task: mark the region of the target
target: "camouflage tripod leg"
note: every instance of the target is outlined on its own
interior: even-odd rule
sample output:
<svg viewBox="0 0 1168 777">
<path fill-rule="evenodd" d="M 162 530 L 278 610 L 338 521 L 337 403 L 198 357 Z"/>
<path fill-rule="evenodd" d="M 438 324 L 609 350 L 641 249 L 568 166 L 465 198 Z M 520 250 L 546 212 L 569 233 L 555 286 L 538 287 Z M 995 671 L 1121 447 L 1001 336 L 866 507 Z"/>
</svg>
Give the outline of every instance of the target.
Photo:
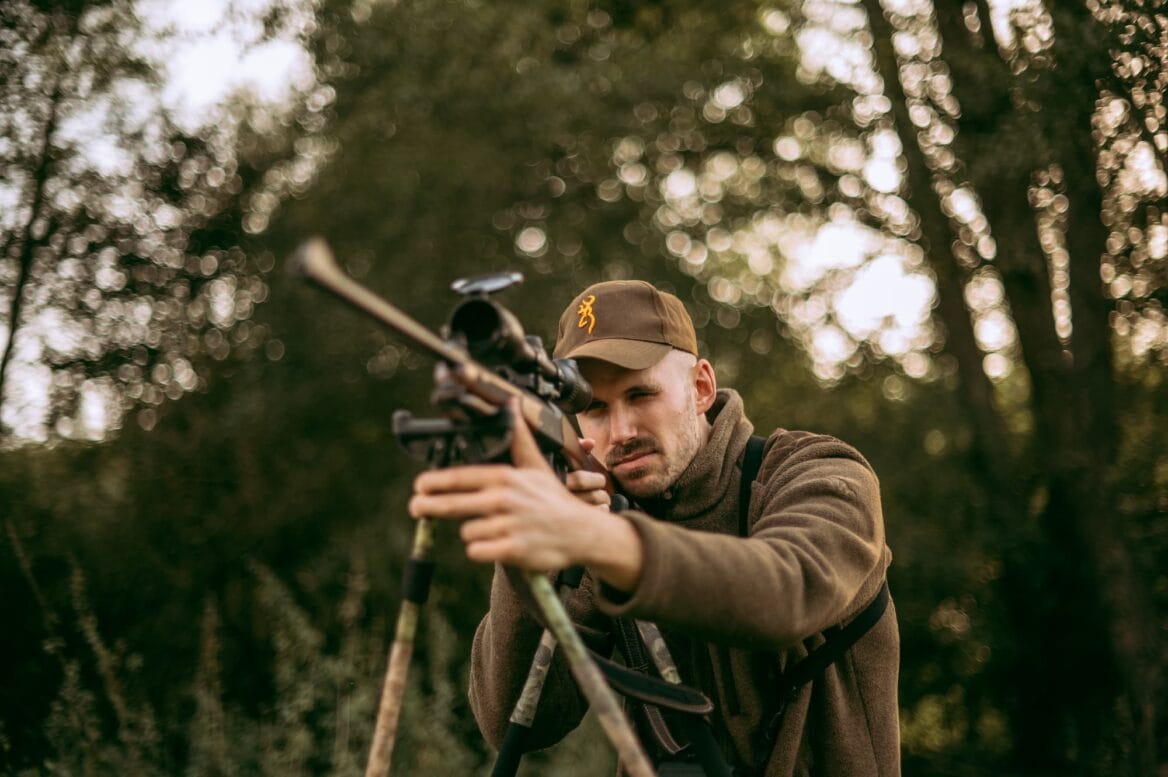
<svg viewBox="0 0 1168 777">
<path fill-rule="evenodd" d="M 429 555 L 433 545 L 433 525 L 431 519 L 417 520 L 411 553 L 404 576 L 403 598 L 396 625 L 394 639 L 389 656 L 387 669 L 365 777 L 386 777 L 388 774 L 405 692 L 408 669 L 412 656 L 420 609 L 427 599 L 434 564 Z"/>
<path fill-rule="evenodd" d="M 509 720 L 507 730 L 491 773 L 491 777 L 513 777 L 517 774 L 520 762 L 526 750 L 526 740 L 534 721 L 537 708 L 551 665 L 557 643 L 553 634 L 545 628 L 532 660 L 526 681 Z M 560 599 L 566 605 L 571 592 L 579 587 L 584 575 L 584 567 L 575 566 L 560 570 L 556 577 L 555 585 Z"/>
<path fill-rule="evenodd" d="M 662 679 L 671 684 L 681 684 L 681 678 L 663 637 L 658 627 L 652 622 L 636 620 L 635 625 L 643 642 L 648 649 L 652 660 Z"/>
<path fill-rule="evenodd" d="M 615 749 L 623 767 L 631 777 L 654 777 L 655 773 L 616 697 L 597 666 L 590 658 L 582 640 L 573 627 L 566 611 L 556 595 L 550 580 L 540 573 L 530 572 L 526 575 L 528 583 L 548 627 L 561 646 L 577 684 L 595 712 L 602 727 Z"/>
<path fill-rule="evenodd" d="M 525 751 L 525 740 L 534 720 L 536 711 L 557 645 L 557 641 L 550 631 L 545 629 L 537 646 L 526 681 L 510 718 L 506 734 L 491 772 L 491 777 L 514 777 L 517 773 L 520 761 Z"/>
</svg>

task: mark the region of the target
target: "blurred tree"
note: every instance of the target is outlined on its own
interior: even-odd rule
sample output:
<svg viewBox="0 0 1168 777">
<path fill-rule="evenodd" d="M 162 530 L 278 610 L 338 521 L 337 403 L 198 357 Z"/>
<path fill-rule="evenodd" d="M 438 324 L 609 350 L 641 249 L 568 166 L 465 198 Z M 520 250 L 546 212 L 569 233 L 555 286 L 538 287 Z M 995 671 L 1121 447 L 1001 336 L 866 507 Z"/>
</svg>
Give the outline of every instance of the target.
<svg viewBox="0 0 1168 777">
<path fill-rule="evenodd" d="M 240 92 L 231 111 L 219 109 L 192 126 L 178 119 L 165 98 L 165 58 L 180 36 L 144 16 L 161 10 L 131 1 L 42 3 L 21 0 L 1 8 L 0 83 L 0 195 L 5 205 L 0 216 L 0 344 L 0 446 L 53 438 L 99 439 L 119 426 L 128 407 L 145 406 L 144 423 L 152 424 L 153 408 L 199 386 L 198 361 L 224 358 L 233 346 L 248 351 L 261 345 L 251 328 L 238 329 L 267 294 L 257 266 L 239 247 L 238 223 L 259 232 L 278 199 L 303 188 L 322 148 L 306 140 L 295 146 L 286 132 L 272 133 L 271 128 L 298 118 L 303 128 L 321 127 L 312 117 L 328 99 L 313 79 L 289 86 L 293 97 L 278 113 L 273 105 L 253 110 L 256 98 Z M 255 47 L 269 40 L 303 35 L 312 13 L 301 4 L 270 3 L 268 28 Z"/>
</svg>

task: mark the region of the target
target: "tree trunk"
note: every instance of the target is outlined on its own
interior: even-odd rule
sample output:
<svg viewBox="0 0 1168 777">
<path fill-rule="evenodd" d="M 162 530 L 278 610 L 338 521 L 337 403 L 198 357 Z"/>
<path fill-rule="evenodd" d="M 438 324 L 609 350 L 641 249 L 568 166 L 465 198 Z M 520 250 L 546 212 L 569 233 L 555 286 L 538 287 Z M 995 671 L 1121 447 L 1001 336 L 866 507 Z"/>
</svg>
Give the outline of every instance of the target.
<svg viewBox="0 0 1168 777">
<path fill-rule="evenodd" d="M 1011 473 L 1016 473 L 1007 434 L 994 405 L 994 389 L 983 368 L 983 353 L 977 343 L 972 319 L 964 297 L 966 277 L 952 250 L 953 232 L 932 185 L 933 175 L 922 153 L 908 113 L 907 101 L 899 78 L 899 66 L 892 45 L 892 28 L 884 17 L 878 0 L 863 0 L 872 28 L 877 68 L 892 106 L 892 113 L 907 165 L 907 200 L 919 217 L 929 266 L 935 276 L 938 298 L 937 311 L 945 328 L 947 349 L 957 359 L 962 401 L 973 423 L 975 455 L 990 481 L 989 493 L 1003 495 L 1010 492 Z"/>
<path fill-rule="evenodd" d="M 1106 509 L 1117 435 L 1108 317 L 1110 302 L 1103 293 L 1098 271 L 1106 233 L 1101 221 L 1102 195 L 1095 181 L 1090 121 L 1097 91 L 1093 77 L 1086 80 L 1089 92 L 1067 102 L 1063 81 L 1084 82 L 1085 72 L 1048 71 L 1017 78 L 993 45 L 987 17 L 983 16 L 980 48 L 965 27 L 961 7 L 943 4 L 936 12 L 962 113 L 954 149 L 965 164 L 999 248 L 996 265 L 1002 278 L 1031 387 L 1033 445 L 1025 463 L 1010 462 L 1012 473 L 1032 467 L 1043 484 L 1042 545 L 1005 553 L 1004 596 L 1020 633 L 1019 703 L 1013 715 L 1017 752 L 1028 769 L 1090 772 L 1114 730 L 1105 720 L 1113 699 L 1110 681 L 1118 675 L 1138 730 L 1136 770 L 1151 775 L 1156 759 L 1154 736 L 1157 677 L 1148 631 L 1154 623 L 1121 533 Z M 966 403 L 976 421 L 983 460 L 1006 461 L 1005 434 L 996 415 L 963 299 L 964 277 L 949 247 L 950 229 L 930 184 L 932 175 L 911 129 L 888 23 L 877 0 L 862 0 L 871 20 L 879 71 L 883 76 L 908 164 L 910 202 L 920 216 L 939 293 L 938 314 L 950 332 L 949 348 L 959 361 Z M 1030 201 L 1033 175 L 1054 162 L 1061 165 L 1072 204 L 1066 236 L 1070 257 L 1067 289 L 1073 307 L 1074 329 L 1069 347 L 1057 336 L 1053 311 L 1051 274 Z M 1076 56 L 1062 57 L 1083 69 L 1107 67 L 1106 47 L 1089 46 L 1092 21 L 1084 9 L 1069 17 L 1058 15 L 1055 55 L 1066 45 Z M 984 469 L 990 507 L 1004 520 L 1025 517 L 1027 494 L 992 464 Z M 1010 101 L 983 85 L 1005 86 Z M 1096 627 L 1100 622 L 1109 623 L 1110 640 Z M 1062 100 L 1051 100 L 1057 87 Z"/>
<path fill-rule="evenodd" d="M 1066 242 L 1069 255 L 1069 290 L 1072 318 L 1070 381 L 1076 403 L 1062 414 L 1067 436 L 1081 455 L 1060 463 L 1068 492 L 1080 508 L 1081 529 L 1108 618 L 1111 645 L 1134 726 L 1133 765 L 1137 774 L 1155 775 L 1160 758 L 1156 729 L 1162 676 L 1157 647 L 1155 610 L 1128 545 L 1112 486 L 1115 480 L 1110 471 L 1115 461 L 1119 435 L 1109 317 L 1115 307 L 1100 279 L 1100 260 L 1105 252 L 1108 232 L 1102 221 L 1104 202 L 1097 176 L 1097 150 L 1091 127 L 1101 84 L 1111 78 L 1111 59 L 1106 32 L 1083 5 L 1067 4 L 1053 11 L 1055 69 L 1045 72 L 1040 83 L 1048 94 L 1056 87 L 1051 82 L 1076 84 L 1086 92 L 1063 106 L 1066 113 L 1048 114 L 1046 133 L 1060 153 L 1068 201 Z"/>
</svg>

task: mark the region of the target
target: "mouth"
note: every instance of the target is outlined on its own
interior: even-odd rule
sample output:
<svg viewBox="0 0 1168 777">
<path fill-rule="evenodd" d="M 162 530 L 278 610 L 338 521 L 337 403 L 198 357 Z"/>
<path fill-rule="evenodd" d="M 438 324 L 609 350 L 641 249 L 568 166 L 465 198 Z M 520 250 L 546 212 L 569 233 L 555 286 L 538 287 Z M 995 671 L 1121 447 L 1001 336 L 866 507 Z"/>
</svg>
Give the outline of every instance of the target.
<svg viewBox="0 0 1168 777">
<path fill-rule="evenodd" d="M 615 463 L 611 470 L 614 475 L 627 474 L 631 473 L 645 464 L 651 456 L 656 454 L 651 451 L 641 451 L 621 459 Z"/>
</svg>

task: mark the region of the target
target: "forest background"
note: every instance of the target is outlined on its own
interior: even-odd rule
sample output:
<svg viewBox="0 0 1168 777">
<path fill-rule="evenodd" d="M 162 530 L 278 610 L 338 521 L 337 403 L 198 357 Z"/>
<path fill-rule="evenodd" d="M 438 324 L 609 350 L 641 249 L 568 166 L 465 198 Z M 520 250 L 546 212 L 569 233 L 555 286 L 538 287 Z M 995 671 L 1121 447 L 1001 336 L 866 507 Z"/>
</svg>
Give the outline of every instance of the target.
<svg viewBox="0 0 1168 777">
<path fill-rule="evenodd" d="M 575 290 L 596 279 L 642 277 L 677 292 L 689 306 L 722 383 L 741 390 L 755 425 L 833 432 L 860 447 L 880 472 L 903 648 L 899 702 L 906 775 L 1168 775 L 1168 317 L 1167 14 L 1145 0 L 1046 1 L 804 0 L 685 2 L 678 0 L 408 0 L 10 1 L 0 6 L 0 563 L 0 770 L 8 774 L 360 774 L 364 763 L 411 530 L 403 505 L 417 465 L 398 448 L 388 421 L 395 408 L 427 413 L 431 364 L 374 323 L 282 273 L 285 258 L 311 233 L 327 236 L 349 273 L 437 329 L 457 300 L 448 285 L 459 276 L 518 269 L 527 281 L 500 298 L 549 343 L 556 316 Z M 404 775 L 484 773 L 490 761 L 464 701 L 470 635 L 485 605 L 489 571 L 466 563 L 456 538 L 440 532 L 438 580 L 423 622 L 396 759 Z M 528 758 L 527 774 L 609 775 L 611 750 L 591 722 L 559 746 Z"/>
</svg>

